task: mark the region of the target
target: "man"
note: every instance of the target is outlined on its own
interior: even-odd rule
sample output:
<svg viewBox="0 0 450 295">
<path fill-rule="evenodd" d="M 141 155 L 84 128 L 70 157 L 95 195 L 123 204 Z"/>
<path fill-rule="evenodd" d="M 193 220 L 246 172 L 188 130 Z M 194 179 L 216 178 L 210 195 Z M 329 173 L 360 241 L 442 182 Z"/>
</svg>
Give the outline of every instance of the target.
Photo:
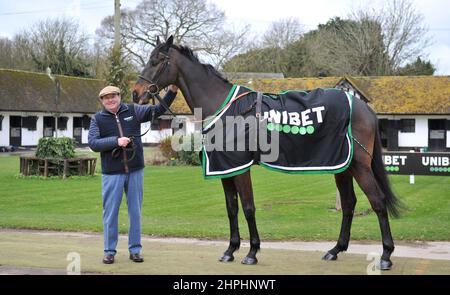
<svg viewBox="0 0 450 295">
<path fill-rule="evenodd" d="M 129 230 L 129 239 L 128 246 L 131 260 L 135 262 L 144 262 L 141 252 L 141 214 L 143 191 L 143 176 L 144 160 L 142 143 L 140 138 L 141 130 L 141 123 L 152 120 L 152 115 L 156 118 L 163 114 L 166 110 L 161 104 L 144 106 L 132 104 L 125 104 L 121 103 L 120 89 L 113 86 L 107 86 L 100 91 L 99 96 L 100 101 L 104 108 L 95 114 L 91 121 L 88 138 L 89 147 L 94 151 L 101 153 L 104 242 L 104 251 L 103 264 L 113 264 L 118 238 L 118 215 L 123 193 L 126 194 L 129 219 L 130 223 Z M 169 107 L 176 96 L 178 88 L 174 85 L 170 85 L 164 100 Z"/>
</svg>

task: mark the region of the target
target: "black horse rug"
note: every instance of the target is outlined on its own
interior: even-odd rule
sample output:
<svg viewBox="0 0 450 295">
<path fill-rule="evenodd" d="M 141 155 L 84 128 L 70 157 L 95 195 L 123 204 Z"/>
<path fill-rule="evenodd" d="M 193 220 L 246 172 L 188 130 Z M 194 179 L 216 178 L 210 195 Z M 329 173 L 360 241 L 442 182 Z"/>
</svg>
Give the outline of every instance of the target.
<svg viewBox="0 0 450 295">
<path fill-rule="evenodd" d="M 254 164 L 258 164 L 273 170 L 290 173 L 339 173 L 347 169 L 351 161 L 353 153 L 353 142 L 351 130 L 352 95 L 339 89 L 317 89 L 310 91 L 288 91 L 276 94 L 263 93 L 259 108 L 257 100 L 258 93 L 246 87 L 234 85 L 221 107 L 203 128 L 204 139 L 201 155 L 204 178 L 224 178 L 234 176 L 246 172 Z"/>
</svg>

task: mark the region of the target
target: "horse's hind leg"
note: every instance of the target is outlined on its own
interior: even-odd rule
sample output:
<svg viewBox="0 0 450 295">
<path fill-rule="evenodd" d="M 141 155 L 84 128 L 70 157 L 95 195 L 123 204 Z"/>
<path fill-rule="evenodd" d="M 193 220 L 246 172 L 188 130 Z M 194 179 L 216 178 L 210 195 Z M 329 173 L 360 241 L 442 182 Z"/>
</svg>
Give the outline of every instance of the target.
<svg viewBox="0 0 450 295">
<path fill-rule="evenodd" d="M 342 251 L 346 251 L 348 247 L 350 238 L 351 226 L 354 213 L 354 209 L 357 201 L 354 191 L 353 184 L 353 178 L 348 170 L 341 173 L 335 175 L 335 180 L 340 194 L 342 211 L 342 220 L 340 233 L 339 238 L 335 247 L 328 251 L 322 259 L 327 260 L 337 260 L 337 254 Z"/>
<path fill-rule="evenodd" d="M 394 244 L 390 228 L 387 209 L 384 195 L 380 189 L 377 183 L 371 168 L 358 162 L 353 168 L 352 172 L 357 182 L 368 198 L 370 203 L 378 218 L 382 236 L 383 252 L 380 262 L 380 270 L 387 270 L 391 269 L 392 265 L 390 258 L 391 255 L 394 250 Z"/>
<path fill-rule="evenodd" d="M 237 191 L 234 183 L 233 178 L 226 178 L 222 180 L 223 189 L 225 193 L 226 205 L 230 226 L 230 241 L 228 249 L 224 252 L 223 256 L 219 258 L 219 261 L 224 262 L 230 262 L 234 260 L 233 253 L 240 248 L 240 239 L 238 223 L 238 208 Z"/>
<path fill-rule="evenodd" d="M 234 177 L 234 182 L 241 199 L 242 206 L 248 225 L 250 237 L 250 250 L 246 257 L 241 261 L 244 264 L 256 264 L 257 262 L 256 254 L 260 247 L 260 241 L 257 229 L 255 215 L 256 208 L 255 210 L 253 191 L 250 174 L 249 170 L 248 172 L 242 174 Z"/>
</svg>

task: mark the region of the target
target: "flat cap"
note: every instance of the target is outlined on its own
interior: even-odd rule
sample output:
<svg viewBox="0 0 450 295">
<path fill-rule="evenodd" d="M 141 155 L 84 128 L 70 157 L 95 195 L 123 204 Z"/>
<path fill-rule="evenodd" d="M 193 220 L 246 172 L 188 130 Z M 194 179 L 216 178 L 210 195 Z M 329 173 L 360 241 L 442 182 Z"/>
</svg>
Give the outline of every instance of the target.
<svg viewBox="0 0 450 295">
<path fill-rule="evenodd" d="M 101 98 L 106 95 L 113 93 L 115 93 L 120 94 L 121 92 L 119 88 L 114 86 L 107 86 L 101 90 L 99 94 L 99 98 Z"/>
</svg>

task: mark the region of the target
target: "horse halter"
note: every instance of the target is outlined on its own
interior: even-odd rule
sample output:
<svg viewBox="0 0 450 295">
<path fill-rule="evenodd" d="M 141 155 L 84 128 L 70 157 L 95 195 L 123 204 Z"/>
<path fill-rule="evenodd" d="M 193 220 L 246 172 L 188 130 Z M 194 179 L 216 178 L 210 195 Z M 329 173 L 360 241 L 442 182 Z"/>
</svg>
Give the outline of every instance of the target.
<svg viewBox="0 0 450 295">
<path fill-rule="evenodd" d="M 152 79 L 149 79 L 141 75 L 137 76 L 141 79 L 149 83 L 149 84 L 146 88 L 146 90 L 137 98 L 139 99 L 144 95 L 149 95 L 153 100 L 153 104 L 155 104 L 154 98 L 156 97 L 158 101 L 169 113 L 175 117 L 176 117 L 176 115 L 159 95 L 160 90 L 161 90 L 157 84 L 162 74 L 170 64 L 170 56 L 166 54 L 160 53 L 159 54 L 163 55 L 164 59 L 165 60 L 161 63 L 161 65 L 156 72 Z M 155 89 L 154 91 L 149 90 L 152 88 L 156 88 Z M 152 123 L 154 119 L 152 115 Z M 155 79 L 156 76 L 156 81 Z"/>
<path fill-rule="evenodd" d="M 164 59 L 162 63 L 161 63 L 153 77 L 150 79 L 147 78 L 142 75 L 137 76 L 148 83 L 149 83 L 146 88 L 144 92 L 141 96 L 137 97 L 140 99 L 142 95 L 148 95 L 151 97 L 155 96 L 155 95 L 159 94 L 160 90 L 159 85 L 158 87 L 158 82 L 162 74 L 170 64 L 170 56 L 161 52 L 158 54 L 163 55 Z M 156 89 L 154 91 L 150 90 L 152 89 Z"/>
</svg>

